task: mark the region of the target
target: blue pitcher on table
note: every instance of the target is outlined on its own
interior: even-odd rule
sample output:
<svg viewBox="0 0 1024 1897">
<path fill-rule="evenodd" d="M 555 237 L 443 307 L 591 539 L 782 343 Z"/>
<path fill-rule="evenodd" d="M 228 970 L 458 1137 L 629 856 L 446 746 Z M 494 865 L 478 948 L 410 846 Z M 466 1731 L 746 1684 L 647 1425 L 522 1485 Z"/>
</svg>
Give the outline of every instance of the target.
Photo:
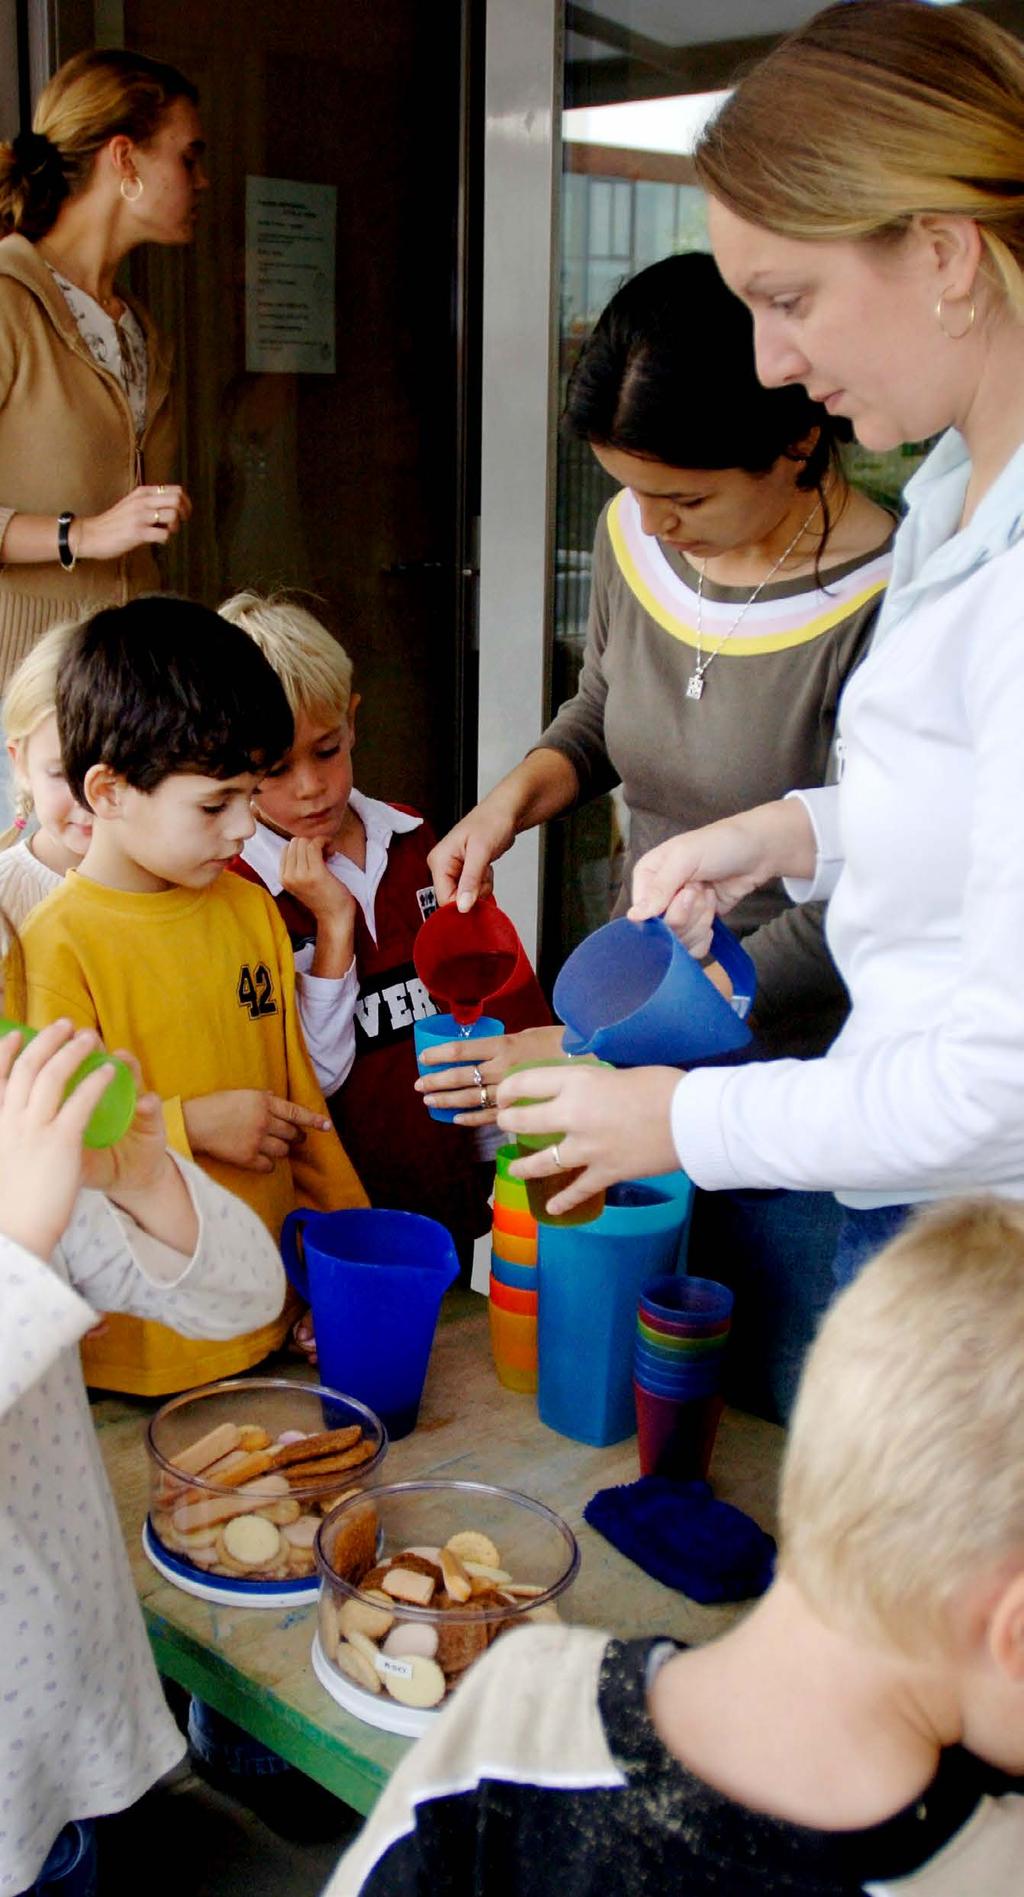
<svg viewBox="0 0 1024 1897">
<path fill-rule="evenodd" d="M 281 1252 L 287 1276 L 312 1307 L 321 1382 L 367 1404 L 383 1421 L 391 1440 L 405 1435 L 415 1427 L 441 1300 L 458 1274 L 458 1258 L 450 1235 L 437 1221 L 415 1213 L 355 1207 L 327 1214 L 301 1208 L 287 1215 L 281 1233 Z"/>
</svg>

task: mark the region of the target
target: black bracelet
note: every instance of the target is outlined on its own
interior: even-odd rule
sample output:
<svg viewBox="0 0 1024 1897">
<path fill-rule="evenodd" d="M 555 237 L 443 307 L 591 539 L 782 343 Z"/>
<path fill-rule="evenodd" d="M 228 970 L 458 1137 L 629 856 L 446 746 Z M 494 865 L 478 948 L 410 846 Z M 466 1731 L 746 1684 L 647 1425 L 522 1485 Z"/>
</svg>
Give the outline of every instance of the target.
<svg viewBox="0 0 1024 1897">
<path fill-rule="evenodd" d="M 58 518 L 57 548 L 59 561 L 63 569 L 70 572 L 75 568 L 77 556 L 72 552 L 70 544 L 69 531 L 75 516 L 72 512 L 62 512 Z"/>
</svg>

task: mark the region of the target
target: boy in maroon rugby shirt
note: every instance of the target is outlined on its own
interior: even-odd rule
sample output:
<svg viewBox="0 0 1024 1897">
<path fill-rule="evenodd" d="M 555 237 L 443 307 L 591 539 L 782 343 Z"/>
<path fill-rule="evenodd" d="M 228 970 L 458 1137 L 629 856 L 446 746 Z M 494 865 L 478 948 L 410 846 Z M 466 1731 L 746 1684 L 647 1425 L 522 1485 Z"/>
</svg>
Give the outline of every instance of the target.
<svg viewBox="0 0 1024 1897">
<path fill-rule="evenodd" d="M 227 601 L 221 613 L 252 636 L 279 677 L 294 715 L 296 741 L 283 762 L 264 777 L 254 797 L 257 831 L 245 845 L 239 869 L 265 885 L 277 901 L 295 948 L 300 1013 L 306 1040 L 334 1121 L 373 1204 L 424 1213 L 439 1220 L 451 1232 L 464 1265 L 470 1261 L 474 1239 L 489 1227 L 488 1182 L 470 1130 L 431 1120 L 417 1092 L 413 1022 L 437 1011 L 412 964 L 412 944 L 421 923 L 437 904 L 426 858 L 435 840 L 425 820 L 407 807 L 367 797 L 352 787 L 352 752 L 358 695 L 351 692 L 352 664 L 343 649 L 309 612 L 292 601 L 245 593 Z M 536 978 L 526 964 L 520 988 L 501 1000 L 509 1029 L 551 1022 Z"/>
</svg>

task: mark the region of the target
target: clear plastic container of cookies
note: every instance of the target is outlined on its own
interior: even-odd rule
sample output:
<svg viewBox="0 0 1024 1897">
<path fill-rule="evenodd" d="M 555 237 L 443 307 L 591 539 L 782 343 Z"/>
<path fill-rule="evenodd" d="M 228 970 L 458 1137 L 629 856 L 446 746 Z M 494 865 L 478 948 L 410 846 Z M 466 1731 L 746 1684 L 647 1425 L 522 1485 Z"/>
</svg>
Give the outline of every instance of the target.
<svg viewBox="0 0 1024 1897">
<path fill-rule="evenodd" d="M 380 1485 L 364 1495 L 344 1498 L 324 1519 L 315 1543 L 321 1586 L 313 1661 L 318 1677 L 335 1699 L 366 1722 L 412 1736 L 422 1733 L 468 1669 L 494 1640 L 531 1621 L 555 1619 L 579 1568 L 579 1548 L 570 1527 L 548 1507 L 520 1493 L 481 1483 L 440 1479 Z"/>
<path fill-rule="evenodd" d="M 317 1598 L 316 1537 L 325 1515 L 347 1494 L 359 1494 L 379 1469 L 388 1448 L 382 1421 L 358 1400 L 314 1383 L 260 1377 L 221 1382 L 174 1398 L 153 1415 L 147 1431 L 151 1502 L 142 1540 L 149 1559 L 167 1579 L 204 1599 L 254 1606 L 298 1603 Z"/>
</svg>

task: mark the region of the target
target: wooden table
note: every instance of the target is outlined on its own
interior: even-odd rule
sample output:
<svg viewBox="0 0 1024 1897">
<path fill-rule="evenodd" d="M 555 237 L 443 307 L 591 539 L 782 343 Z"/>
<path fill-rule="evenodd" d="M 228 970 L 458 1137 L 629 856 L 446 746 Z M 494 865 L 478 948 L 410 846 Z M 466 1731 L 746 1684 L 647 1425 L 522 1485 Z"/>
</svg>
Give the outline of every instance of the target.
<svg viewBox="0 0 1024 1897">
<path fill-rule="evenodd" d="M 95 1402 L 94 1415 L 157 1665 L 161 1673 L 202 1698 L 363 1814 L 368 1811 L 409 1743 L 361 1722 L 338 1707 L 318 1682 L 309 1663 L 316 1608 L 257 1610 L 215 1606 L 186 1595 L 158 1575 L 143 1554 L 140 1537 L 148 1505 L 148 1466 L 143 1441 L 144 1423 L 155 1405 L 113 1397 Z M 524 1491 L 557 1510 L 578 1535 L 582 1557 L 578 1579 L 563 1608 L 566 1618 L 627 1634 L 662 1632 L 697 1642 L 728 1625 L 741 1609 L 700 1607 L 648 1577 L 582 1522 L 583 1507 L 597 1489 L 637 1478 L 636 1441 L 594 1450 L 553 1433 L 538 1420 L 535 1398 L 507 1392 L 497 1382 L 490 1358 L 484 1301 L 468 1291 L 450 1298 L 438 1330 L 418 1428 L 389 1451 L 383 1479 L 399 1480 L 430 1476 L 489 1481 Z M 721 1424 L 712 1473 L 717 1495 L 735 1503 L 771 1531 L 782 1430 L 757 1418 L 727 1410 Z M 291 1363 L 284 1373 L 302 1379 L 311 1373 Z"/>
</svg>

